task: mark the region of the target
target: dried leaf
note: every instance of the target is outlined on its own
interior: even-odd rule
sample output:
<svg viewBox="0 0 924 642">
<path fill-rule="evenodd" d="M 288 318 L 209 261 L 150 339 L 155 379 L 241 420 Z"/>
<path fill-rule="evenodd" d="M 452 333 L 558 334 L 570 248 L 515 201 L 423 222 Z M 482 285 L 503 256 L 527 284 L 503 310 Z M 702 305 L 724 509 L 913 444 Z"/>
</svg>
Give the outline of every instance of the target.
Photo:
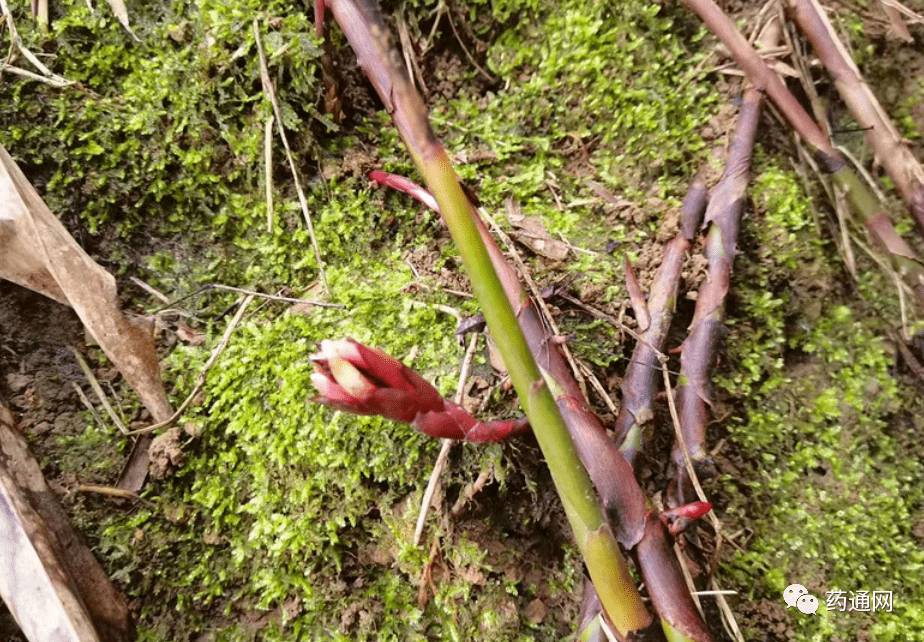
<svg viewBox="0 0 924 642">
<path fill-rule="evenodd" d="M 0 544 L 0 594 L 28 639 L 85 642 L 125 642 L 134 639 L 134 631 L 125 600 L 116 590 L 90 551 L 81 541 L 43 476 L 39 464 L 30 453 L 25 440 L 15 425 L 12 413 L 0 401 Z"/>
<path fill-rule="evenodd" d="M 156 421 L 166 420 L 173 414 L 161 381 L 158 360 L 151 330 L 125 317 L 119 309 L 114 278 L 87 255 L 48 208 L 5 149 L 0 145 L 0 276 L 73 307 L 91 335 L 137 393 Z"/>
<path fill-rule="evenodd" d="M 489 356 L 489 361 L 493 369 L 502 376 L 507 376 L 508 371 L 501 354 L 492 337 L 487 336 L 487 341 Z"/>
<path fill-rule="evenodd" d="M 134 444 L 128 459 L 119 476 L 116 487 L 136 493 L 143 487 L 149 471 L 150 455 L 149 451 L 153 438 L 150 434 L 142 434 Z"/>
<path fill-rule="evenodd" d="M 598 182 L 588 179 L 587 184 L 597 196 L 618 209 L 624 209 L 635 204 L 633 201 L 623 198 L 618 197 Z"/>
<path fill-rule="evenodd" d="M 902 13 L 895 7 L 883 2 L 882 7 L 890 23 L 890 27 L 886 33 L 891 37 L 899 39 L 909 43 L 914 41 L 902 17 Z"/>
<path fill-rule="evenodd" d="M 108 0 L 110 6 L 114 14 L 126 30 L 136 41 L 141 41 L 134 33 L 130 27 L 128 13 L 124 0 Z"/>
<path fill-rule="evenodd" d="M 179 324 L 176 331 L 177 338 L 184 343 L 194 347 L 202 346 L 205 342 L 205 337 L 204 333 L 198 331 L 186 324 Z M 296 304 L 300 306 L 305 304 Z M 294 305 L 290 310 L 294 309 Z"/>
<path fill-rule="evenodd" d="M 626 283 L 631 305 L 636 317 L 640 332 L 645 332 L 651 324 L 651 318 L 643 292 L 635 276 L 628 259 L 625 260 Z"/>
<path fill-rule="evenodd" d="M 478 312 L 475 316 L 465 317 L 459 320 L 455 334 L 461 337 L 466 334 L 474 332 L 479 333 L 484 332 L 486 326 L 486 322 L 483 314 Z"/>
<path fill-rule="evenodd" d="M 538 255 L 555 260 L 563 260 L 568 254 L 568 245 L 552 237 L 546 229 L 540 218 L 524 215 L 513 199 L 507 199 L 507 216 L 510 223 L 515 229 L 511 235 Z"/>
</svg>

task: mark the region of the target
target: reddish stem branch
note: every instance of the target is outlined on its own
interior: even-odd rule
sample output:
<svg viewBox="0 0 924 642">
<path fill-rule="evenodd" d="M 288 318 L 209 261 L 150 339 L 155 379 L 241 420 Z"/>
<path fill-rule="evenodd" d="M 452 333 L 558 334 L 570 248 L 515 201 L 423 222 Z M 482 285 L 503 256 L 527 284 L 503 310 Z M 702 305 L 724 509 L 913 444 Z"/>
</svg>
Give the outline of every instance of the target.
<svg viewBox="0 0 924 642">
<path fill-rule="evenodd" d="M 642 428 L 654 418 L 653 404 L 661 375 L 659 358 L 668 333 L 675 306 L 679 279 L 685 253 L 689 250 L 702 221 L 708 192 L 704 184 L 698 180 L 691 185 L 682 205 L 681 230 L 665 247 L 662 262 L 655 276 L 647 303 L 648 327 L 641 333 L 621 385 L 623 403 L 616 422 L 616 443 L 620 445 L 626 458 L 634 468 L 642 446 Z"/>
<path fill-rule="evenodd" d="M 646 498 L 637 483 L 631 466 L 607 435 L 598 417 L 589 408 L 558 347 L 550 342 L 538 311 L 505 260 L 503 266 L 509 277 L 502 280 L 511 302 L 517 301 L 518 319 L 539 365 L 547 373 L 559 407 L 582 461 L 599 494 L 608 517 L 613 524 L 618 541 L 636 558 L 655 610 L 659 616 L 694 640 L 708 640 L 709 636 L 697 610 L 671 546 L 671 537 L 667 527 L 648 507 Z M 688 245 L 698 226 L 705 198 L 705 187 L 695 184 L 685 201 L 680 238 Z M 433 199 L 427 191 L 405 178 L 376 171 L 373 179 L 405 192 L 429 206 Z M 677 286 L 668 285 L 669 276 L 659 278 L 663 285 L 656 286 L 659 293 L 671 293 L 659 307 L 668 308 Z M 493 258 L 503 261 L 503 256 L 485 227 L 480 225 Z M 676 242 L 674 249 L 678 272 L 683 253 L 682 245 Z M 657 365 L 657 352 L 652 353 Z M 652 372 L 660 371 L 656 364 Z M 653 287 L 652 298 L 657 298 Z"/>
<path fill-rule="evenodd" d="M 558 348 L 547 335 L 542 318 L 472 206 L 471 211 L 491 261 L 527 340 L 528 346 L 554 396 L 580 458 L 598 493 L 617 540 L 634 555 L 640 568 L 653 605 L 666 625 L 689 638 L 706 642 L 710 637 L 687 588 L 670 544 L 670 536 L 664 524 L 649 510 L 645 496 L 636 481 L 631 467 L 606 433 L 598 417 L 591 411 Z M 357 54 L 359 62 L 379 94 L 416 163 L 423 166 L 434 160 L 444 160 L 445 154 L 431 127 L 423 101 L 410 83 L 398 52 L 376 7 L 368 0 L 325 0 Z M 632 627 L 639 634 L 643 629 Z"/>
<path fill-rule="evenodd" d="M 720 341 L 725 332 L 724 319 L 724 302 L 730 286 L 730 279 L 747 185 L 762 96 L 758 89 L 750 89 L 744 95 L 737 132 L 731 146 L 724 175 L 713 190 L 705 217 L 705 224 L 710 225 L 705 250 L 709 264 L 707 277 L 700 287 L 693 320 L 681 352 L 681 373 L 675 393 L 683 439 L 695 469 L 699 469 L 707 458 L 703 446 L 705 439 L 710 383 Z M 677 506 L 697 500 L 679 445 L 674 445 L 673 458 L 678 472 L 671 493 L 671 506 Z"/>
<path fill-rule="evenodd" d="M 886 170 L 907 204 L 920 230 L 924 233 L 924 170 L 892 123 L 888 116 L 865 82 L 837 36 L 831 24 L 816 0 L 787 0 L 787 8 L 798 25 L 834 79 L 836 87 L 860 127 L 864 129 L 867 140 L 875 151 L 876 157 Z"/>
<path fill-rule="evenodd" d="M 870 234 L 889 255 L 893 265 L 913 289 L 921 306 L 924 307 L 924 267 L 908 244 L 899 236 L 890 220 L 870 191 L 849 168 L 843 158 L 832 146 L 815 122 L 713 0 L 685 0 L 688 4 L 723 42 L 754 85 L 764 91 L 788 120 L 792 126 L 813 150 L 820 167 L 831 175 L 836 185 L 845 192 L 851 208 L 862 221 Z"/>
</svg>

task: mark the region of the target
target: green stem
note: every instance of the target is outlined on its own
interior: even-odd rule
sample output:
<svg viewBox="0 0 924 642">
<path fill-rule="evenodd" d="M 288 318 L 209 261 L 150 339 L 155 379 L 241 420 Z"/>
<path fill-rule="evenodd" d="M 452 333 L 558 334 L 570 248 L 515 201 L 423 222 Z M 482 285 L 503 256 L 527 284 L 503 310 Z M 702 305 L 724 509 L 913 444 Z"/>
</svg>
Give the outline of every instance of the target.
<svg viewBox="0 0 924 642">
<path fill-rule="evenodd" d="M 448 157 L 442 147 L 433 146 L 425 154 L 412 154 L 427 185 L 435 197 L 457 247 L 479 303 L 550 470 L 579 547 L 605 610 L 621 635 L 649 625 L 650 615 L 638 594 L 625 561 L 607 524 L 589 476 L 582 464 L 554 399 L 535 361 L 491 261 L 470 210 L 470 206 Z"/>
<path fill-rule="evenodd" d="M 646 628 L 653 619 L 639 595 L 620 550 L 603 514 L 590 477 L 581 463 L 562 416 L 537 364 L 497 275 L 450 160 L 432 130 L 425 105 L 407 76 L 388 29 L 375 6 L 368 1 L 327 0 L 327 4 L 356 52 L 360 63 L 385 104 L 415 163 L 437 201 L 459 251 L 474 291 L 550 469 L 557 490 L 605 610 L 621 636 Z"/>
</svg>

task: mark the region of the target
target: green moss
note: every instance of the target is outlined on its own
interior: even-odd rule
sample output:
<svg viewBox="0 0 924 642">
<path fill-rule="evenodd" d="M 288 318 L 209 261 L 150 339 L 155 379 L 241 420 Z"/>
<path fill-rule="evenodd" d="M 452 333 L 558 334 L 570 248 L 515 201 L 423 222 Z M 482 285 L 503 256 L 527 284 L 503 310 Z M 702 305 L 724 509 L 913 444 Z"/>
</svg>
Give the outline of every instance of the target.
<svg viewBox="0 0 924 642">
<path fill-rule="evenodd" d="M 186 417 L 200 436 L 184 437 L 187 460 L 174 477 L 149 488 L 151 507 L 82 521 L 114 577 L 141 605 L 142 640 L 559 639 L 570 627 L 568 605 L 581 579 L 576 552 L 555 539 L 538 572 L 509 572 L 536 564 L 514 531 L 540 529 L 542 507 L 509 518 L 514 526 L 454 519 L 440 528 L 439 556 L 425 606 L 417 601 L 430 550 L 408 544 L 436 444 L 405 425 L 338 414 L 310 404 L 309 355 L 319 338 L 352 336 L 407 359 L 446 393 L 453 389 L 461 351 L 452 336 L 455 320 L 430 306 L 439 302 L 472 312 L 474 304 L 440 295 L 430 275 L 413 276 L 405 261 L 409 247 L 424 247 L 442 268 L 458 270 L 439 220 L 396 193 L 372 192 L 347 158 L 412 175 L 411 165 L 384 113 L 372 117 L 343 137 L 314 109 L 319 102 L 314 31 L 301 5 L 175 2 L 136 8 L 132 18 L 142 42 L 136 44 L 104 10 L 92 14 L 81 1 L 64 3 L 48 48 L 55 71 L 83 84 L 63 91 L 28 82 L 11 83 L 12 100 L 0 104 L 8 146 L 68 224 L 139 242 L 116 245 L 114 257 L 142 263 L 145 280 L 177 297 L 211 282 L 301 293 L 318 279 L 316 262 L 279 144 L 274 151 L 276 198 L 274 231 L 265 231 L 263 127 L 270 111 L 262 93 L 250 21 L 257 16 L 315 225 L 333 296 L 346 309 L 315 309 L 305 316 L 286 315 L 276 303 L 255 308 L 209 376 L 201 404 Z M 866 631 L 877 640 L 923 640 L 921 557 L 910 530 L 922 520 L 921 464 L 908 458 L 924 408 L 890 376 L 891 358 L 879 337 L 883 319 L 898 319 L 892 288 L 873 268 L 860 271 L 861 301 L 839 286 L 846 279 L 830 245 L 816 240 L 815 222 L 800 181 L 767 154 L 760 153 L 752 195 L 757 216 L 746 219 L 729 310 L 728 352 L 720 383 L 738 410 L 727 422 L 729 446 L 746 457 L 741 474 L 719 480 L 716 493 L 727 498 L 726 515 L 754 533 L 745 549 L 721 568 L 747 604 L 763 600 L 779 604 L 784 586 L 800 581 L 821 597 L 825 590 L 893 590 L 896 612 L 867 617 L 835 613 L 791 620 L 801 641 Z M 618 3 L 477 0 L 467 5 L 472 29 L 491 42 L 486 65 L 504 82 L 489 92 L 433 101 L 435 127 L 452 151 L 478 159 L 459 167 L 493 213 L 510 197 L 593 255 L 580 253 L 567 267 L 600 293 L 600 304 L 624 299 L 621 261 L 601 251 L 614 238 L 635 259 L 706 154 L 695 130 L 711 118 L 718 98 L 699 70 L 702 32 L 682 9 L 634 0 Z M 510 450 L 497 446 L 465 446 L 445 485 L 456 490 L 483 470 L 490 471 L 499 499 L 509 498 Z M 571 318 L 563 322 L 580 355 L 600 370 L 620 370 L 611 327 Z M 203 323 L 209 346 L 176 348 L 167 361 L 167 378 L 177 400 L 189 390 L 224 327 Z M 114 458 L 113 435 L 90 429 L 62 442 L 61 468 L 106 478 L 102 459 L 88 472 L 87 459 L 101 448 Z M 589 177 L 637 206 L 630 216 L 604 203 L 586 184 Z M 202 318 L 213 318 L 232 298 L 213 294 L 183 303 Z M 523 609 L 535 597 L 566 604 L 535 625 Z M 437 2 L 410 3 L 421 22 Z M 41 45 L 24 18 L 18 24 L 36 50 Z M 520 480 L 534 501 L 541 495 L 534 480 Z"/>
<path fill-rule="evenodd" d="M 242 611 L 285 609 L 288 615 L 273 614 L 261 628 L 260 639 L 332 639 L 425 640 L 438 631 L 449 639 L 522 639 L 519 632 L 532 626 L 538 639 L 552 639 L 558 622 L 554 616 L 544 628 L 526 622 L 521 601 L 531 596 L 528 586 L 505 582 L 503 573 L 478 545 L 464 538 L 444 543 L 442 567 L 448 570 L 425 608 L 419 608 L 417 595 L 428 549 L 410 545 L 422 489 L 439 444 L 414 429 L 377 418 L 334 413 L 306 401 L 312 395 L 310 353 L 322 337 L 352 336 L 405 358 L 414 351 L 414 367 L 447 393 L 454 386 L 460 350 L 453 337 L 454 318 L 429 306 L 415 307 L 401 291 L 413 277 L 401 269 L 401 255 L 394 249 L 330 268 L 331 287 L 351 290 L 343 297 L 350 310 L 318 309 L 305 316 L 286 314 L 273 319 L 263 314 L 240 327 L 210 375 L 202 405 L 188 416 L 201 436 L 187 445 L 188 461 L 172 480 L 152 491 L 159 507 L 112 519 L 102 537 L 101 548 L 120 579 L 146 604 L 142 617 L 145 640 L 179 639 L 205 628 L 218 631 L 216 639 L 250 639 L 238 621 L 216 626 L 214 618 Z M 198 370 L 209 351 L 183 347 L 172 354 L 167 366 L 179 376 Z M 579 567 L 573 562 L 563 571 L 551 571 L 550 578 L 571 578 Z M 485 450 L 472 448 L 462 463 L 483 460 Z M 560 591 L 572 590 L 575 580 L 557 579 Z M 504 567 L 515 564 L 520 554 L 510 549 Z M 497 457 L 496 447 L 486 451 L 490 461 Z M 510 589 L 525 596 L 512 599 Z"/>
<path fill-rule="evenodd" d="M 919 482 L 924 472 L 921 461 L 904 456 L 915 431 L 897 412 L 908 395 L 891 375 L 893 356 L 862 316 L 870 314 L 865 304 L 848 299 L 839 304 L 831 291 L 835 278 L 825 253 L 831 251 L 805 237 L 809 229 L 808 202 L 799 195 L 796 175 L 764 167 L 756 183 L 755 200 L 761 218 L 750 226 L 760 238 L 758 254 L 738 259 L 743 275 L 736 279 L 741 317 L 754 321 L 733 323 L 728 343 L 730 364 L 724 384 L 735 397 L 745 400 L 746 409 L 729 424 L 729 438 L 739 452 L 759 453 L 749 474 L 723 477 L 719 483 L 725 489 L 738 487 L 726 512 L 753 530 L 745 553 L 738 553 L 725 568 L 748 604 L 761 600 L 781 603 L 783 589 L 794 582 L 805 585 L 825 605 L 827 591 L 894 591 L 894 612 L 842 613 L 834 609 L 817 618 L 788 616 L 800 640 L 822 639 L 832 632 L 849 639 L 865 629 L 875 639 L 891 639 L 888 632 L 901 630 L 900 639 L 924 640 L 924 626 L 919 598 L 924 592 L 924 556 L 910 531 L 921 516 L 924 495 Z M 775 294 L 776 278 L 789 283 L 786 293 Z M 814 286 L 829 290 L 824 297 L 811 286 L 812 275 L 820 277 Z"/>
<path fill-rule="evenodd" d="M 192 4 L 180 0 L 164 5 L 136 7 L 133 16 L 140 42 L 133 41 L 107 10 L 91 11 L 84 2 L 61 3 L 62 16 L 53 22 L 54 71 L 80 84 L 60 91 L 32 81 L 13 85 L 13 99 L 0 105 L 6 133 L 5 143 L 35 179 L 41 178 L 51 210 L 76 213 L 93 234 L 105 223 L 127 235 L 141 228 L 148 233 L 207 231 L 215 235 L 241 235 L 265 219 L 260 192 L 263 124 L 270 111 L 263 97 L 251 20 L 259 17 L 272 78 L 277 82 L 284 122 L 297 153 L 311 152 L 313 121 L 323 120 L 313 107 L 317 99 L 314 64 L 319 51 L 308 18 L 282 2 L 226 5 L 210 2 Z M 28 38 L 40 38 L 29 30 L 29 20 L 18 22 Z"/>
<path fill-rule="evenodd" d="M 903 137 L 912 141 L 920 141 L 924 136 L 924 126 L 914 114 L 914 110 L 921 101 L 924 96 L 924 82 L 919 79 L 912 85 L 913 90 L 907 93 L 910 94 L 895 107 L 895 114 L 893 118 Z"/>
<path fill-rule="evenodd" d="M 412 280 L 399 248 L 437 230 L 433 215 L 423 215 L 400 194 L 371 194 L 358 177 L 335 170 L 329 181 L 308 183 L 308 196 L 333 293 L 348 311 L 320 309 L 305 317 L 260 314 L 241 328 L 209 378 L 203 404 L 190 417 L 202 436 L 189 442 L 187 462 L 174 478 L 151 491 L 158 508 L 111 520 L 100 541 L 114 574 L 145 604 L 141 619 L 144 639 L 178 639 L 209 628 L 214 639 L 498 639 L 559 639 L 565 610 L 535 625 L 522 612 L 538 594 L 554 598 L 575 592 L 580 568 L 573 550 L 551 555 L 563 562 L 528 582 L 502 569 L 524 567 L 523 554 L 512 544 L 489 556 L 476 540 L 450 530 L 442 546 L 444 573 L 423 610 L 416 600 L 427 551 L 408 545 L 423 485 L 436 445 L 409 427 L 333 413 L 304 402 L 312 393 L 308 355 L 319 338 L 348 335 L 404 358 L 415 345 L 421 348 L 413 365 L 449 393 L 460 354 L 452 335 L 453 319 L 429 307 L 412 307 L 403 289 Z M 670 31 L 672 21 L 639 1 L 613 11 L 575 2 L 543 18 L 540 29 L 523 22 L 513 27 L 490 52 L 491 65 L 501 74 L 530 73 L 536 77 L 484 99 L 470 96 L 435 107 L 435 123 L 455 151 L 489 148 L 495 161 L 461 167 L 464 178 L 480 184 L 484 198 L 495 210 L 509 194 L 543 215 L 552 229 L 588 239 L 601 236 L 600 210 L 586 205 L 560 210 L 548 206 L 546 180 L 553 175 L 566 203 L 586 196 L 586 188 L 565 169 L 561 149 L 573 131 L 582 147 L 595 140 L 588 167 L 606 176 L 605 182 L 640 198 L 670 165 L 676 179 L 698 152 L 698 144 L 672 145 L 667 155 L 648 150 L 690 133 L 698 121 L 691 108 L 704 94 L 671 93 L 677 73 L 699 88 L 690 71 L 698 59 Z M 198 79 L 206 107 L 178 102 L 150 134 L 157 142 L 188 134 L 185 123 L 206 108 L 211 94 L 232 108 L 198 120 L 212 136 L 190 140 L 191 153 L 152 168 L 156 189 L 174 189 L 177 206 L 208 208 L 210 229 L 233 239 L 232 247 L 212 249 L 205 263 L 181 247 L 160 251 L 150 263 L 150 281 L 183 293 L 215 277 L 267 287 L 307 285 L 316 276 L 315 260 L 293 199 L 280 201 L 274 234 L 255 233 L 263 224 L 260 145 L 266 106 L 261 102 L 246 12 L 209 10 L 184 9 L 186 35 L 175 54 L 194 71 L 176 75 L 162 60 L 145 63 L 146 75 L 159 71 L 160 79 L 132 76 L 130 114 L 163 86 Z M 357 135 L 378 145 L 385 169 L 407 173 L 411 167 L 384 115 L 358 128 Z M 168 362 L 179 391 L 187 389 L 208 353 L 205 349 L 179 348 Z M 459 480 L 488 461 L 498 480 L 506 474 L 497 447 L 465 448 Z M 616 264 L 580 263 L 595 283 L 619 283 Z M 272 612 L 256 632 L 241 625 L 234 614 L 262 609 Z M 360 141 L 346 136 L 327 144 L 327 155 L 349 155 Z M 547 102 L 546 82 L 570 97 L 584 95 L 584 104 Z M 224 179 L 209 185 L 205 206 L 191 197 L 212 172 Z M 315 87 L 309 81 L 288 88 L 290 100 L 308 97 Z M 168 166 L 193 182 L 167 185 L 162 170 Z M 542 53 L 540 42 L 569 53 L 559 61 Z M 217 41 L 201 52 L 181 45 L 207 40 L 214 33 Z M 221 147 L 222 166 L 201 146 L 207 142 Z M 592 53 L 596 62 L 585 71 L 572 63 Z M 173 33 L 182 22 L 173 18 L 156 29 Z M 311 149 L 311 140 L 296 138 L 297 153 Z M 296 21 L 288 27 L 296 39 L 307 26 Z M 303 121 L 286 124 L 307 136 Z M 287 82 L 288 67 L 281 62 L 277 73 Z M 542 110 L 524 110 L 541 97 Z M 514 5 L 494 9 L 510 16 Z M 455 253 L 442 245 L 446 262 Z"/>
<path fill-rule="evenodd" d="M 542 215 L 553 232 L 560 232 L 599 251 L 608 238 L 638 239 L 622 224 L 606 227 L 600 215 L 604 207 L 580 177 L 591 177 L 638 202 L 650 190 L 682 194 L 684 187 L 677 182 L 687 180 L 701 155 L 704 143 L 692 133 L 706 121 L 715 96 L 695 70 L 701 55 L 694 48 L 703 32 L 693 32 L 688 39 L 677 36 L 684 27 L 663 8 L 644 2 L 625 2 L 615 5 L 575 1 L 556 4 L 554 9 L 523 10 L 528 17 L 504 33 L 488 54 L 488 65 L 499 77 L 509 79 L 504 88 L 476 100 L 465 98 L 434 106 L 434 122 L 455 151 L 490 151 L 497 157 L 489 162 L 462 168 L 463 178 L 480 180 L 481 198 L 496 210 L 511 196 L 529 213 Z M 556 207 L 556 197 L 565 207 Z"/>
</svg>

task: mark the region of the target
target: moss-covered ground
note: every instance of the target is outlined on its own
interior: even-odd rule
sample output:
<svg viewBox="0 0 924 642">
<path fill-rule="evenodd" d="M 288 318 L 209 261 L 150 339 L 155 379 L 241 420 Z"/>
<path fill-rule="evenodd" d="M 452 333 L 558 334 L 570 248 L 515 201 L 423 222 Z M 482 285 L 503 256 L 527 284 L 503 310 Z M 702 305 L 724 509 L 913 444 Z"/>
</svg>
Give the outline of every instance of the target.
<svg viewBox="0 0 924 642">
<path fill-rule="evenodd" d="M 256 18 L 320 248 L 334 309 L 255 302 L 207 379 L 204 393 L 182 422 L 183 462 L 165 479 L 148 484 L 145 505 L 119 505 L 104 497 L 69 497 L 68 505 L 103 563 L 133 603 L 141 640 L 560 640 L 570 635 L 579 603 L 581 567 L 534 442 L 529 436 L 504 445 L 457 445 L 421 547 L 410 544 L 417 511 L 439 444 L 405 425 L 336 413 L 312 404 L 309 355 L 322 338 L 350 336 L 406 360 L 447 394 L 453 394 L 462 353 L 447 306 L 467 315 L 477 311 L 472 301 L 451 292 L 467 288 L 444 227 L 401 195 L 371 189 L 364 173 L 379 168 L 408 175 L 412 166 L 335 27 L 327 31 L 340 77 L 344 120 L 324 112 L 319 41 L 303 4 L 166 0 L 130 8 L 136 42 L 103 7 L 71 0 L 55 4 L 52 32 L 41 35 L 20 8 L 13 9 L 28 46 L 44 53 L 55 72 L 79 83 L 65 90 L 3 76 L 2 142 L 85 247 L 120 277 L 131 307 L 156 311 L 158 303 L 126 279 L 135 275 L 179 302 L 183 323 L 206 335 L 204 346 L 175 341 L 176 318 L 164 315 L 165 379 L 176 405 L 185 397 L 226 327 L 235 294 L 197 291 L 210 282 L 298 296 L 319 296 L 319 270 L 280 142 L 272 146 L 273 228 L 267 230 L 263 128 L 272 111 L 262 87 L 252 23 Z M 720 362 L 711 444 L 719 475 L 705 484 L 729 537 L 716 572 L 748 640 L 924 640 L 924 410 L 919 382 L 896 364 L 892 339 L 902 319 L 893 283 L 858 249 L 858 278 L 853 281 L 836 250 L 828 206 L 794 172 L 784 135 L 761 137 L 728 308 L 729 330 Z M 720 165 L 737 86 L 711 72 L 713 41 L 681 5 L 643 2 L 473 0 L 466 3 L 409 2 L 385 7 L 421 47 L 435 129 L 460 162 L 459 173 L 501 221 L 508 197 L 576 248 L 564 263 L 529 258 L 540 287 L 569 277 L 579 298 L 617 316 L 624 307 L 623 256 L 635 262 L 643 283 L 652 275 L 674 211 L 691 178 L 704 164 Z M 114 427 L 87 417 L 79 434 L 31 436 L 52 476 L 113 483 L 128 447 Z M 578 353 L 614 393 L 632 345 L 613 328 L 563 304 L 559 318 Z M 825 593 L 891 590 L 892 611 L 846 613 L 826 608 Z M 822 603 L 814 618 L 786 608 L 781 593 L 791 583 L 804 584 Z M 910 138 L 923 132 L 914 122 L 921 85 L 893 99 Z M 515 413 L 512 396 L 495 390 L 486 414 Z M 691 259 L 682 288 L 695 288 L 703 266 Z M 480 475 L 483 486 L 455 512 L 449 509 Z M 484 381 L 495 376 L 480 352 L 474 370 Z M 473 69 L 458 37 L 492 78 Z M 689 321 L 693 303 L 684 298 L 677 319 Z"/>
</svg>

